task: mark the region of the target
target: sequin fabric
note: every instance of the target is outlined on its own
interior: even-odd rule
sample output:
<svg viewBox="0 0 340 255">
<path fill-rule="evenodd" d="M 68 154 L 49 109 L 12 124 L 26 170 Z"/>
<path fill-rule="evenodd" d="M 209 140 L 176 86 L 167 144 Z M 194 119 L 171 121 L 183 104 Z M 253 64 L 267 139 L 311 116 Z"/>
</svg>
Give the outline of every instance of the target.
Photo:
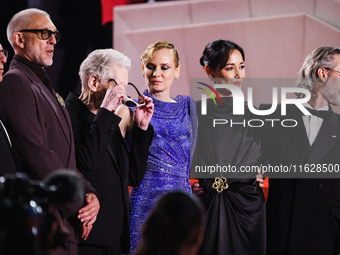
<svg viewBox="0 0 340 255">
<path fill-rule="evenodd" d="M 180 95 L 175 98 L 176 102 L 164 102 L 153 98 L 155 108 L 151 123 L 154 129 L 154 136 L 150 146 L 146 173 L 143 180 L 139 186 L 131 189 L 130 196 L 131 216 L 130 214 L 131 236 L 131 255 L 135 250 L 137 245 L 140 240 L 140 230 L 146 218 L 149 211 L 158 197 L 170 191 L 180 189 L 191 193 L 189 177 L 190 165 L 191 157 L 189 153 L 194 140 L 193 136 L 194 130 L 198 128 L 193 126 L 191 123 L 195 123 L 190 118 L 190 112 L 194 112 L 189 97 Z M 151 97 L 145 90 L 144 94 Z"/>
</svg>

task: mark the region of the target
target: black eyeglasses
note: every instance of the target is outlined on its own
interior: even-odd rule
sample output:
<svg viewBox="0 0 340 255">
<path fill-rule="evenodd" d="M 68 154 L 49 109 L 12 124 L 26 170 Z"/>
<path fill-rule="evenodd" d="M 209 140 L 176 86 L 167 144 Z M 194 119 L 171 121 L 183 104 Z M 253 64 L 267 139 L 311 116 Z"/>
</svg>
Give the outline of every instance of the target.
<svg viewBox="0 0 340 255">
<path fill-rule="evenodd" d="M 48 40 L 52 35 L 52 34 L 54 35 L 57 42 L 59 42 L 61 35 L 62 34 L 58 31 L 52 31 L 48 29 L 24 29 L 19 31 L 20 32 L 28 32 L 35 33 L 37 34 L 39 39 L 44 40 Z"/>
<path fill-rule="evenodd" d="M 129 82 L 128 81 L 128 85 L 129 85 L 133 86 L 136 91 L 138 95 L 138 102 L 136 102 L 129 96 L 125 95 L 123 102 L 126 106 L 130 108 L 139 107 L 145 105 L 144 99 L 141 94 L 137 88 L 133 83 Z M 118 85 L 116 81 L 114 79 L 110 79 L 110 81 L 112 81 L 117 85 Z"/>
<path fill-rule="evenodd" d="M 4 49 L 1 49 L 0 52 L 0 54 L 3 54 L 7 59 L 8 57 L 8 51 Z"/>
<path fill-rule="evenodd" d="M 339 74 L 340 74 L 340 71 L 335 70 L 330 68 L 325 67 L 326 70 L 334 71 L 335 72 Z"/>
</svg>

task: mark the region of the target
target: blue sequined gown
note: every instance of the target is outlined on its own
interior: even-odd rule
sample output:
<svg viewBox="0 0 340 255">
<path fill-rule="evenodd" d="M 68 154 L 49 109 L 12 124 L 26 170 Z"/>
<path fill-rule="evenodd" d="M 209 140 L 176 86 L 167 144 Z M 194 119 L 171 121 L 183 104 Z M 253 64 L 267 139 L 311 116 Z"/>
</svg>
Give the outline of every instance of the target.
<svg viewBox="0 0 340 255">
<path fill-rule="evenodd" d="M 135 250 L 137 245 L 140 240 L 140 231 L 149 211 L 158 197 L 170 191 L 180 189 L 191 193 L 191 188 L 189 178 L 190 165 L 192 152 L 195 145 L 197 133 L 197 122 L 195 102 L 189 97 L 180 95 L 175 98 L 176 102 L 164 102 L 153 98 L 154 106 L 154 113 L 150 123 L 151 123 L 154 129 L 154 136 L 150 146 L 146 172 L 143 180 L 139 186 L 131 189 L 130 195 L 131 217 L 130 215 L 131 231 L 131 255 Z M 144 94 L 151 97 L 145 90 Z"/>
</svg>

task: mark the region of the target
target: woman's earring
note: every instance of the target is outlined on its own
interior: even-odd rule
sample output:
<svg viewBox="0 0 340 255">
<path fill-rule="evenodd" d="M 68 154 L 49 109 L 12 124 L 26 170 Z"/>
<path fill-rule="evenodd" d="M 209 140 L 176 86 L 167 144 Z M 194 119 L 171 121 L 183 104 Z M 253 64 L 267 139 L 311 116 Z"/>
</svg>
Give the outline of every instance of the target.
<svg viewBox="0 0 340 255">
<path fill-rule="evenodd" d="M 177 76 L 175 76 L 174 79 L 178 80 L 180 78 Z"/>
</svg>

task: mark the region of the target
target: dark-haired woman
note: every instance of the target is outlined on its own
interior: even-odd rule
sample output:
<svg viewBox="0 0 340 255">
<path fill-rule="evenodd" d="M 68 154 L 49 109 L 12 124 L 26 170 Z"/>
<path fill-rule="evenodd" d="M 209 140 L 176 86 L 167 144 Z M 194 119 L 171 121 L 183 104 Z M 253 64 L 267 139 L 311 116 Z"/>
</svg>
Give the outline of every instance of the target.
<svg viewBox="0 0 340 255">
<path fill-rule="evenodd" d="M 203 244 L 200 251 L 201 255 L 213 254 L 218 255 L 226 254 L 233 255 L 260 255 L 265 254 L 265 201 L 263 192 L 255 177 L 231 178 L 227 174 L 225 179 L 200 179 L 199 184 L 203 191 L 202 200 L 207 213 L 207 227 Z M 261 156 L 261 129 L 238 125 L 218 125 L 212 129 L 212 119 L 227 119 L 236 123 L 242 123 L 253 117 L 245 103 L 245 115 L 233 115 L 233 98 L 229 89 L 217 89 L 223 106 L 215 107 L 213 99 L 207 99 L 207 115 L 198 114 L 199 131 L 194 165 L 207 165 L 233 166 L 239 169 L 243 166 L 253 166 L 260 165 L 259 160 Z M 225 83 L 237 86 L 242 86 L 242 80 L 245 76 L 245 58 L 243 49 L 235 43 L 224 40 L 215 40 L 206 46 L 200 61 L 206 73 L 215 84 Z M 196 109 L 202 109 L 199 101 Z"/>
</svg>

